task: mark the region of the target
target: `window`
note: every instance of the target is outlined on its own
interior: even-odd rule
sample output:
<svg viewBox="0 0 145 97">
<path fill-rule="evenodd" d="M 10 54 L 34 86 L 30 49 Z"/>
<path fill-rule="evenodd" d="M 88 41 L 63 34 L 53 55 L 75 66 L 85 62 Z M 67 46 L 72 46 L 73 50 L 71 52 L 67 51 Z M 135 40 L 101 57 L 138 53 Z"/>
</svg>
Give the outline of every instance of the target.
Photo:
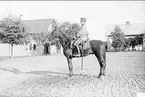
<svg viewBox="0 0 145 97">
<path fill-rule="evenodd" d="M 29 49 L 30 50 L 32 50 L 32 44 L 30 44 Z"/>
</svg>

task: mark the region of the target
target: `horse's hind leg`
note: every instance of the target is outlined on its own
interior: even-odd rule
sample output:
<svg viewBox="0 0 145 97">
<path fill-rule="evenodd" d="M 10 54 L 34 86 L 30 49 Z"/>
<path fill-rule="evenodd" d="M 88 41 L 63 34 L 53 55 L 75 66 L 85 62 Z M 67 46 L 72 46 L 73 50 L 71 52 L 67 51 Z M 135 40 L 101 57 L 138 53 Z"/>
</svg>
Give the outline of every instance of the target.
<svg viewBox="0 0 145 97">
<path fill-rule="evenodd" d="M 68 66 L 69 70 L 69 75 L 72 76 L 73 74 L 73 67 L 72 62 L 72 58 L 67 57 Z"/>
<path fill-rule="evenodd" d="M 99 62 L 100 66 L 100 72 L 98 77 L 105 76 L 106 74 L 106 53 L 104 48 L 101 48 L 99 52 L 97 53 L 95 53 L 95 55 L 97 58 Z"/>
<path fill-rule="evenodd" d="M 107 75 L 106 74 L 106 61 L 104 57 L 105 56 L 101 56 L 99 60 L 98 59 L 100 66 L 100 70 L 99 77 Z"/>
</svg>

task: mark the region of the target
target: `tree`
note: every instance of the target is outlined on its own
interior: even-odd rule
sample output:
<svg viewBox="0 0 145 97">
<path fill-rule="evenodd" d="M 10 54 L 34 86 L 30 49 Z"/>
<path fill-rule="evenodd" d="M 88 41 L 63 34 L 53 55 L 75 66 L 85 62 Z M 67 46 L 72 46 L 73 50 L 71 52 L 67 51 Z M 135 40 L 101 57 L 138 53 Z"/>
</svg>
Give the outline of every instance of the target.
<svg viewBox="0 0 145 97">
<path fill-rule="evenodd" d="M 118 47 L 120 51 L 121 48 L 124 48 L 125 44 L 125 36 L 123 32 L 122 32 L 120 27 L 119 26 L 115 26 L 114 30 L 115 31 L 111 32 L 112 40 L 112 46 L 117 49 Z"/>
<path fill-rule="evenodd" d="M 134 39 L 136 41 L 136 45 L 141 45 L 143 42 L 143 34 L 142 34 L 138 36 L 135 36 Z"/>
<path fill-rule="evenodd" d="M 37 43 L 41 44 L 45 44 L 50 42 L 49 39 L 50 34 L 49 34 L 45 32 L 40 32 L 42 33 L 31 33 L 30 35 Z"/>
<path fill-rule="evenodd" d="M 6 43 L 11 44 L 11 58 L 13 58 L 13 47 L 14 45 L 18 45 L 28 43 L 29 38 L 28 35 L 27 30 L 22 20 L 21 21 L 21 16 L 16 16 L 10 15 L 4 18 L 0 21 L 0 39 L 2 43 Z"/>
<path fill-rule="evenodd" d="M 72 39 L 76 39 L 76 36 L 78 32 L 81 28 L 81 26 L 77 23 L 72 23 L 72 24 L 69 22 L 65 22 L 61 24 L 61 28 L 60 26 L 62 32 L 64 33 Z"/>
<path fill-rule="evenodd" d="M 125 43 L 125 47 L 124 45 L 125 49 L 130 47 L 131 45 L 132 38 L 126 38 Z"/>
</svg>

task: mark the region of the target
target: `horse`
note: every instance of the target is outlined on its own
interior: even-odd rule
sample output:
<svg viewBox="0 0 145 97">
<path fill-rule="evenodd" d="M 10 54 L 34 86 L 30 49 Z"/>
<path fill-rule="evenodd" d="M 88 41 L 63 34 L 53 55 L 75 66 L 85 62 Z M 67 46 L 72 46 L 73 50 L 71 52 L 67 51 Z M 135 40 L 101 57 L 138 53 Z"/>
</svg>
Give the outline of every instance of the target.
<svg viewBox="0 0 145 97">
<path fill-rule="evenodd" d="M 58 24 L 54 24 L 52 25 L 53 30 L 51 31 L 49 31 L 50 36 L 49 38 L 51 41 L 53 35 L 53 38 L 57 38 L 58 39 L 60 43 L 63 48 L 63 53 L 66 58 L 68 63 L 69 75 L 72 76 L 73 74 L 73 70 L 72 59 L 75 58 L 80 58 L 75 56 L 74 57 L 74 53 L 78 52 L 77 51 L 77 48 L 75 46 L 71 47 L 72 43 L 71 45 L 71 39 L 63 32 L 61 30 L 57 25 Z M 105 77 L 106 73 L 106 51 L 105 44 L 100 40 L 90 40 L 89 43 L 90 47 L 86 49 L 84 49 L 81 51 L 81 56 L 79 57 L 84 57 L 90 55 L 90 54 L 94 54 L 96 57 L 99 63 L 100 67 L 100 72 L 98 76 L 98 78 L 103 77 Z M 83 46 L 81 47 L 83 48 Z"/>
</svg>

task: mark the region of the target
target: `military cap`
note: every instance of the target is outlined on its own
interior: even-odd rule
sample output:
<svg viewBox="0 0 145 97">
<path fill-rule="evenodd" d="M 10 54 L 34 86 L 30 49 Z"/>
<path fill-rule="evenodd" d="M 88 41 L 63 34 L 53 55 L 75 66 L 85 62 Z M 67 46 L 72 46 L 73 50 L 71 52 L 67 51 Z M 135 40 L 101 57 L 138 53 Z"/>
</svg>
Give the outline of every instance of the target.
<svg viewBox="0 0 145 97">
<path fill-rule="evenodd" d="M 86 24 L 86 18 L 80 18 L 81 23 L 82 22 L 85 22 Z"/>
</svg>

